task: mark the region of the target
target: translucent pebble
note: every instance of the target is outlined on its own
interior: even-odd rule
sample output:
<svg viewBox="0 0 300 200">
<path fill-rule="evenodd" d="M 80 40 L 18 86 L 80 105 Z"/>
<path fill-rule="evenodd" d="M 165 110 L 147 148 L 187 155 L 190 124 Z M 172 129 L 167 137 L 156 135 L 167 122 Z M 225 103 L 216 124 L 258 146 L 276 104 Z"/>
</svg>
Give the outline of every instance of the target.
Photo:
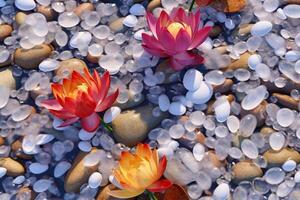
<svg viewBox="0 0 300 200">
<path fill-rule="evenodd" d="M 80 49 L 84 48 L 88 46 L 92 39 L 92 35 L 89 32 L 85 31 L 81 31 L 83 32 L 78 32 L 75 34 L 73 36 L 70 40 L 70 45 L 71 47 Z"/>
<path fill-rule="evenodd" d="M 218 126 L 217 126 L 215 130 L 215 135 L 219 138 L 223 138 L 227 136 L 229 132 L 228 131 L 227 127 L 222 125 Z"/>
<path fill-rule="evenodd" d="M 261 63 L 262 61 L 262 59 L 260 55 L 258 54 L 255 54 L 251 55 L 248 59 L 248 66 L 253 70 L 255 70 L 257 65 Z"/>
<path fill-rule="evenodd" d="M 284 39 L 280 36 L 276 34 L 272 33 L 271 33 L 269 34 L 265 37 L 265 38 L 267 42 L 272 48 L 276 50 L 280 50 L 280 49 L 284 48 L 285 51 L 285 43 L 286 43 L 285 39 Z"/>
<path fill-rule="evenodd" d="M 68 36 L 64 31 L 60 30 L 56 32 L 55 37 L 56 42 L 60 47 L 64 47 L 68 42 Z"/>
<path fill-rule="evenodd" d="M 137 25 L 138 21 L 137 17 L 133 15 L 128 15 L 124 18 L 123 23 L 124 25 L 128 27 L 135 27 Z"/>
<path fill-rule="evenodd" d="M 204 78 L 206 82 L 211 84 L 214 85 L 220 85 L 224 83 L 225 81 L 225 77 L 222 71 L 218 70 L 213 70 L 205 74 Z"/>
<path fill-rule="evenodd" d="M 99 44 L 95 43 L 95 44 L 90 45 L 88 49 L 88 51 L 91 56 L 98 57 L 102 55 L 103 51 L 103 47 Z"/>
<path fill-rule="evenodd" d="M 295 42 L 298 47 L 300 47 L 300 33 L 298 33 L 295 37 Z"/>
<path fill-rule="evenodd" d="M 186 112 L 186 107 L 180 102 L 172 102 L 169 107 L 169 111 L 171 114 L 179 116 L 182 115 Z"/>
<path fill-rule="evenodd" d="M 162 129 L 159 134 L 157 138 L 157 142 L 161 145 L 169 144 L 171 142 L 171 138 L 168 131 L 167 131 L 163 129 Z"/>
<path fill-rule="evenodd" d="M 144 87 L 143 83 L 140 81 L 136 79 L 135 79 L 131 81 L 129 85 L 129 89 L 132 94 L 139 94 L 143 91 Z"/>
<path fill-rule="evenodd" d="M 21 121 L 25 119 L 32 113 L 33 109 L 31 106 L 27 105 L 23 105 L 19 107 L 12 115 L 13 116 L 11 116 L 14 121 L 17 122 Z"/>
<path fill-rule="evenodd" d="M 34 174 L 41 174 L 48 170 L 49 166 L 48 168 L 48 165 L 44 165 L 39 163 L 33 163 L 29 165 L 29 169 L 31 173 L 32 172 Z"/>
<path fill-rule="evenodd" d="M 244 187 L 240 186 L 236 187 L 233 193 L 233 199 L 236 200 L 247 200 L 248 193 L 246 189 Z"/>
<path fill-rule="evenodd" d="M 172 126 L 171 126 L 169 130 L 169 134 L 172 138 L 177 139 L 181 138 L 184 135 L 185 131 L 184 127 L 180 124 L 176 124 Z"/>
<path fill-rule="evenodd" d="M 230 30 L 231 30 L 235 28 L 235 24 L 233 20 L 229 18 L 228 17 L 225 21 L 225 27 Z"/>
<path fill-rule="evenodd" d="M 264 99 L 266 95 L 267 90 L 265 86 L 258 86 L 258 87 L 253 89 L 249 91 L 242 101 L 241 105 L 243 109 L 247 110 L 251 110 L 258 106 Z"/>
<path fill-rule="evenodd" d="M 163 94 L 159 96 L 158 101 L 159 106 L 160 110 L 164 112 L 168 110 L 170 106 L 170 101 L 167 95 Z"/>
<path fill-rule="evenodd" d="M 298 171 L 295 173 L 294 180 L 297 184 L 298 183 L 300 182 L 300 171 Z"/>
<path fill-rule="evenodd" d="M 0 98 L 0 109 L 6 106 L 9 100 L 10 93 L 10 89 L 9 88 L 4 86 L 0 86 L 0 95 L 1 93 Z"/>
<path fill-rule="evenodd" d="M 271 71 L 269 67 L 270 66 L 268 66 L 263 63 L 258 63 L 260 64 L 256 65 L 255 70 L 258 76 L 262 79 L 266 81 L 270 79 L 271 75 Z"/>
<path fill-rule="evenodd" d="M 236 159 L 240 159 L 243 155 L 243 154 L 239 148 L 235 147 L 231 147 L 228 152 L 228 153 L 232 158 Z"/>
<path fill-rule="evenodd" d="M 280 168 L 278 167 L 274 167 L 268 170 L 267 171 L 264 176 L 266 181 L 267 182 L 272 185 L 276 185 L 280 183 L 284 180 L 285 176 L 285 172 Z"/>
<path fill-rule="evenodd" d="M 54 10 L 59 13 L 61 13 L 65 11 L 65 7 L 63 2 L 55 2 L 51 4 L 51 6 L 53 9 Z"/>
<path fill-rule="evenodd" d="M 233 49 L 234 53 L 235 53 L 240 55 L 246 52 L 247 51 L 247 47 L 246 42 L 242 41 L 237 43 L 233 46 Z"/>
<path fill-rule="evenodd" d="M 209 84 L 203 81 L 199 88 L 195 91 L 188 91 L 186 95 L 186 99 L 192 102 L 192 103 L 199 104 L 203 104 L 209 101 L 212 96 L 213 92 L 212 86 Z"/>
<path fill-rule="evenodd" d="M 49 6 L 51 2 L 51 0 L 36 0 L 38 3 L 44 6 Z"/>
<path fill-rule="evenodd" d="M 114 106 L 106 110 L 103 117 L 103 121 L 106 123 L 110 123 L 121 113 L 121 109 L 118 107 Z"/>
<path fill-rule="evenodd" d="M 89 140 L 95 135 L 96 131 L 92 132 L 88 132 L 83 129 L 81 129 L 78 134 L 79 138 L 82 140 Z"/>
<path fill-rule="evenodd" d="M 105 151 L 101 150 L 97 150 L 99 151 L 89 153 L 89 154 L 85 156 L 84 161 L 84 166 L 90 167 L 93 166 L 97 165 L 98 163 L 106 157 L 106 155 Z"/>
<path fill-rule="evenodd" d="M 278 111 L 276 115 L 276 118 L 279 125 L 283 127 L 287 127 L 291 125 L 294 121 L 295 119 L 295 115 L 293 111 L 287 108 L 283 108 L 279 110 Z"/>
<path fill-rule="evenodd" d="M 198 126 L 202 125 L 205 121 L 206 117 L 204 113 L 201 111 L 195 111 L 191 113 L 190 117 L 190 121 L 191 121 L 193 125 Z"/>
<path fill-rule="evenodd" d="M 76 26 L 79 22 L 80 20 L 78 16 L 73 12 L 65 12 L 61 14 L 60 14 L 58 18 L 58 22 L 62 27 L 69 28 Z"/>
<path fill-rule="evenodd" d="M 254 36 L 250 37 L 247 41 L 247 45 L 248 51 L 253 52 L 257 51 L 261 45 L 263 41 L 262 37 L 258 36 Z"/>
<path fill-rule="evenodd" d="M 225 16 L 227 15 L 222 12 L 218 12 L 216 16 L 218 21 L 222 23 L 224 23 L 225 22 L 227 17 Z"/>
<path fill-rule="evenodd" d="M 227 126 L 229 130 L 233 133 L 234 133 L 239 129 L 240 123 L 239 118 L 235 117 L 237 116 L 232 115 L 228 117 L 227 120 Z"/>
<path fill-rule="evenodd" d="M 217 121 L 220 122 L 225 122 L 229 116 L 230 114 L 230 105 L 229 101 L 228 101 L 226 96 L 222 96 L 222 97 L 217 98 L 213 105 Z"/>
<path fill-rule="evenodd" d="M 9 58 L 10 54 L 8 50 L 2 50 L 1 48 L 0 53 L 0 63 L 3 63 L 4 62 Z"/>
<path fill-rule="evenodd" d="M 17 185 L 22 184 L 25 180 L 25 176 L 21 175 L 19 176 L 18 176 L 13 180 L 13 184 Z"/>
<path fill-rule="evenodd" d="M 265 0 L 263 4 L 264 9 L 268 12 L 272 12 L 276 10 L 278 8 L 279 4 L 279 0 Z"/>
<path fill-rule="evenodd" d="M 288 185 L 286 181 L 282 183 L 278 186 L 276 193 L 278 197 L 283 198 L 287 196 L 293 189 L 293 186 L 291 187 Z"/>
<path fill-rule="evenodd" d="M 50 187 L 52 183 L 52 181 L 45 179 L 41 179 L 37 181 L 33 184 L 33 190 L 38 193 L 44 192 L 48 190 Z"/>
<path fill-rule="evenodd" d="M 284 135 L 280 132 L 275 132 L 271 134 L 269 138 L 269 143 L 272 149 L 277 151 L 281 149 L 284 145 L 285 143 L 285 139 Z"/>
<path fill-rule="evenodd" d="M 228 184 L 226 183 L 223 183 L 219 184 L 216 188 L 213 193 L 213 199 L 216 200 L 224 200 L 229 198 L 230 196 L 230 189 Z"/>
<path fill-rule="evenodd" d="M 282 165 L 282 169 L 286 171 L 287 172 L 289 172 L 293 171 L 296 167 L 297 163 L 293 160 L 288 160 Z"/>
<path fill-rule="evenodd" d="M 251 73 L 246 69 L 238 69 L 234 71 L 234 75 L 237 80 L 240 81 L 245 81 L 249 80 L 250 76 L 251 78 Z"/>
<path fill-rule="evenodd" d="M 251 114 L 249 114 L 245 116 L 241 119 L 240 124 L 240 130 L 241 134 L 245 137 L 247 137 L 251 136 L 255 129 L 257 124 L 257 120 L 255 116 Z"/>
<path fill-rule="evenodd" d="M 85 17 L 85 22 L 88 26 L 93 27 L 97 25 L 100 21 L 100 17 L 96 11 L 91 11 L 93 12 L 89 12 Z"/>
<path fill-rule="evenodd" d="M 16 7 L 21 10 L 24 11 L 28 11 L 34 9 L 36 6 L 36 2 L 35 4 L 34 0 L 25 0 L 27 1 L 21 0 L 15 0 L 15 2 L 14 2 Z"/>
<path fill-rule="evenodd" d="M 115 143 L 114 142 L 113 138 L 111 137 L 107 134 L 102 134 L 100 137 L 100 144 L 103 148 L 105 150 L 111 150 L 113 147 Z"/>
<path fill-rule="evenodd" d="M 172 10 L 174 8 L 178 6 L 178 1 L 170 0 L 162 0 L 161 3 L 164 8 L 168 10 Z"/>
<path fill-rule="evenodd" d="M 121 67 L 124 63 L 124 58 L 121 54 L 117 53 L 116 54 L 112 54 L 103 56 L 99 59 L 99 65 L 103 68 L 113 73 L 118 72 Z"/>
<path fill-rule="evenodd" d="M 54 171 L 54 177 L 57 178 L 58 178 L 64 175 L 68 170 L 69 169 L 71 168 L 71 164 L 69 162 L 65 161 L 62 161 L 60 162 L 55 166 Z"/>
<path fill-rule="evenodd" d="M 202 73 L 195 69 L 189 69 L 185 74 L 183 78 L 183 84 L 186 89 L 190 91 L 194 91 L 198 89 L 200 86 L 203 80 L 203 78 Z"/>
<path fill-rule="evenodd" d="M 105 45 L 105 50 L 106 54 L 112 54 L 117 53 L 121 51 L 121 47 L 113 41 L 114 42 L 110 42 Z"/>
<path fill-rule="evenodd" d="M 288 17 L 297 19 L 300 18 L 300 5 L 294 4 L 290 4 L 288 5 L 283 8 L 284 14 Z"/>
<path fill-rule="evenodd" d="M 266 35 L 271 31 L 273 26 L 271 22 L 267 21 L 260 21 L 253 25 L 253 27 L 251 29 L 251 34 L 254 36 L 259 36 L 261 37 Z"/>
<path fill-rule="evenodd" d="M 55 138 L 54 135 L 48 134 L 39 134 L 38 136 L 37 134 L 35 141 L 37 146 L 38 145 L 43 145 L 48 143 L 54 139 Z"/>
<path fill-rule="evenodd" d="M 20 46 L 25 49 L 30 49 L 34 47 L 35 45 L 32 43 L 31 42 L 28 37 L 24 37 L 22 38 L 21 38 L 20 42 Z"/>
<path fill-rule="evenodd" d="M 48 72 L 53 71 L 58 68 L 59 65 L 59 61 L 55 60 L 56 59 L 52 59 L 48 58 L 50 59 L 46 59 L 42 61 L 39 65 L 39 69 L 44 72 Z"/>
<path fill-rule="evenodd" d="M 241 149 L 244 154 L 251 159 L 253 159 L 257 158 L 258 154 L 258 149 L 256 145 L 250 140 L 248 139 L 244 139 L 241 144 Z"/>
<path fill-rule="evenodd" d="M 296 73 L 299 74 L 300 74 L 300 60 L 299 60 L 295 63 L 294 68 Z"/>
<path fill-rule="evenodd" d="M 86 152 L 90 152 L 92 147 L 90 143 L 91 142 L 84 141 L 82 141 L 78 143 L 78 147 L 81 151 Z"/>
<path fill-rule="evenodd" d="M 130 11 L 129 9 L 130 14 L 137 16 L 142 16 L 146 13 L 145 8 L 143 5 L 139 4 L 135 4 L 131 6 Z"/>
<path fill-rule="evenodd" d="M 194 156 L 197 161 L 201 161 L 204 157 L 205 153 L 205 148 L 202 144 L 198 143 L 193 147 L 193 154 Z"/>
<path fill-rule="evenodd" d="M 101 40 L 105 39 L 109 36 L 110 32 L 110 30 L 108 26 L 104 25 L 100 25 L 96 27 L 92 30 L 92 33 L 96 38 Z"/>
<path fill-rule="evenodd" d="M 99 172 L 95 172 L 91 174 L 88 181 L 89 187 L 93 188 L 97 188 L 101 185 L 102 181 L 102 176 Z"/>
<path fill-rule="evenodd" d="M 7 171 L 7 169 L 3 167 L 0 167 L 0 178 L 1 178 L 6 175 Z"/>
<path fill-rule="evenodd" d="M 285 55 L 285 59 L 290 62 L 294 62 L 298 60 L 300 57 L 300 53 L 297 51 L 288 51 Z"/>
</svg>

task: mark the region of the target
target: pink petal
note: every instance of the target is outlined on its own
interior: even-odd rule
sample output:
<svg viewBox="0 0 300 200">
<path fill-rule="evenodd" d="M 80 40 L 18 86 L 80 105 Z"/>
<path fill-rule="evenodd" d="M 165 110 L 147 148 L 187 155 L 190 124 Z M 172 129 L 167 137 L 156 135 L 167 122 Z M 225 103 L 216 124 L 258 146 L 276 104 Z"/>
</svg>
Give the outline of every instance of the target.
<svg viewBox="0 0 300 200">
<path fill-rule="evenodd" d="M 201 56 L 200 55 L 189 52 L 184 52 L 180 54 L 177 54 L 174 56 L 170 58 L 170 63 L 173 69 L 179 71 L 188 66 L 193 66 L 201 64 L 204 62 L 204 58 Z"/>
<path fill-rule="evenodd" d="M 41 105 L 47 109 L 56 110 L 61 110 L 63 108 L 56 99 L 49 99 L 47 100 L 43 100 L 41 103 Z"/>
<path fill-rule="evenodd" d="M 186 30 L 184 29 L 180 29 L 176 38 L 176 51 L 179 52 L 186 51 L 189 46 L 191 42 L 191 40 L 190 36 Z"/>
<path fill-rule="evenodd" d="M 201 29 L 195 33 L 194 38 L 193 37 L 192 42 L 188 50 L 191 50 L 197 47 L 202 43 L 205 41 L 208 36 L 209 32 L 211 31 L 212 27 L 203 27 L 205 28 Z"/>
<path fill-rule="evenodd" d="M 78 121 L 79 119 L 79 117 L 73 117 L 75 118 L 71 118 L 66 120 L 60 125 L 58 126 L 61 127 L 65 127 L 70 125 Z"/>
<path fill-rule="evenodd" d="M 156 31 L 162 28 L 167 26 L 171 21 L 171 19 L 169 15 L 163 10 L 162 12 L 161 12 L 156 24 Z"/>
<path fill-rule="evenodd" d="M 146 16 L 147 20 L 147 21 L 149 28 L 155 37 L 157 37 L 156 34 L 156 26 L 157 20 L 151 12 L 147 12 Z"/>
<path fill-rule="evenodd" d="M 200 9 L 199 8 L 195 14 L 192 13 L 189 17 L 190 19 L 190 25 L 192 29 L 193 33 L 196 33 L 198 30 L 200 22 L 200 17 L 201 17 L 200 13 Z"/>
<path fill-rule="evenodd" d="M 59 118 L 65 120 L 76 117 L 76 115 L 75 115 L 72 113 L 71 113 L 64 109 L 58 111 L 54 110 L 49 110 L 50 113 Z"/>
<path fill-rule="evenodd" d="M 80 122 L 83 129 L 89 132 L 93 132 L 94 131 L 99 127 L 101 120 L 97 113 L 94 113 L 89 116 L 81 119 Z"/>
<path fill-rule="evenodd" d="M 158 32 L 157 31 L 158 37 L 159 42 L 162 44 L 162 45 L 166 51 L 166 53 L 170 55 L 174 55 L 176 52 L 175 48 L 174 50 L 175 44 L 175 40 L 169 31 L 165 28 L 164 28 Z"/>
<path fill-rule="evenodd" d="M 151 191 L 152 192 L 162 192 L 171 187 L 172 186 L 172 182 L 168 181 L 170 180 L 164 179 L 160 179 L 162 180 L 159 180 L 154 183 L 147 188 L 147 190 Z"/>
<path fill-rule="evenodd" d="M 95 111 L 97 112 L 101 112 L 109 108 L 115 101 L 119 94 L 119 90 L 118 89 L 115 93 L 107 97 L 101 102 L 98 103 L 96 108 Z"/>
<path fill-rule="evenodd" d="M 163 48 L 159 41 L 156 38 L 145 33 L 142 34 L 143 43 L 149 47 L 149 48 L 154 49 L 163 50 Z"/>
<path fill-rule="evenodd" d="M 167 57 L 169 56 L 162 51 L 157 49 L 152 49 L 145 45 L 142 45 L 145 51 L 146 51 L 152 55 L 155 56 L 164 58 L 162 57 Z"/>
</svg>

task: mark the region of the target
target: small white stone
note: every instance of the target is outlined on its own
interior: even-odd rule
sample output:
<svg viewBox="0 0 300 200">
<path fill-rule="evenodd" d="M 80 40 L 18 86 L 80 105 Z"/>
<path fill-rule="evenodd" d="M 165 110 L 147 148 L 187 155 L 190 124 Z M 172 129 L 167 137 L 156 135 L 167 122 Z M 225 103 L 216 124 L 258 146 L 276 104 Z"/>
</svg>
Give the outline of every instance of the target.
<svg viewBox="0 0 300 200">
<path fill-rule="evenodd" d="M 29 170 L 34 174 L 41 174 L 48 170 L 49 166 L 48 168 L 48 165 L 46 165 L 38 163 L 33 163 L 29 165 Z"/>
<path fill-rule="evenodd" d="M 247 95 L 246 95 L 242 101 L 241 105 L 243 109 L 247 110 L 251 110 L 258 106 L 264 99 L 266 94 L 267 90 L 265 86 L 258 86 L 258 87 L 249 91 Z"/>
<path fill-rule="evenodd" d="M 172 137 L 174 139 L 178 139 L 182 137 L 185 133 L 185 128 L 180 124 L 176 124 L 172 126 L 171 126 L 169 130 L 169 134 L 171 138 Z"/>
<path fill-rule="evenodd" d="M 228 129 L 233 133 L 237 132 L 239 128 L 240 124 L 239 118 L 235 117 L 237 116 L 232 115 L 227 118 L 227 123 L 226 121 Z"/>
<path fill-rule="evenodd" d="M 15 0 L 15 6 L 19 9 L 23 11 L 28 11 L 34 9 L 36 6 L 36 2 L 35 4 L 34 0 Z"/>
<path fill-rule="evenodd" d="M 53 135 L 47 134 L 40 134 L 36 136 L 36 145 L 42 145 L 48 143 L 54 139 L 55 137 Z"/>
<path fill-rule="evenodd" d="M 121 113 L 121 109 L 119 107 L 113 106 L 115 107 L 112 107 L 105 111 L 104 115 L 103 120 L 105 123 L 110 123 Z"/>
<path fill-rule="evenodd" d="M 61 16 L 58 17 L 58 21 L 59 25 L 63 26 L 61 27 L 70 28 L 76 26 L 80 21 L 79 17 L 73 12 L 65 12 L 59 15 Z"/>
<path fill-rule="evenodd" d="M 33 184 L 33 190 L 38 193 L 44 192 L 48 190 L 50 187 L 52 183 L 52 181 L 45 179 L 41 179 L 37 181 Z"/>
<path fill-rule="evenodd" d="M 72 168 L 71 167 L 71 164 L 70 163 L 65 161 L 62 161 L 60 162 L 55 166 L 54 171 L 54 177 L 56 178 L 60 177 L 66 173 L 68 169 Z"/>
<path fill-rule="evenodd" d="M 189 100 L 193 103 L 196 104 L 204 104 L 209 101 L 213 94 L 213 90 L 211 85 L 203 81 L 199 88 L 195 91 L 191 91 L 187 92 L 186 97 Z"/>
<path fill-rule="evenodd" d="M 125 17 L 123 21 L 123 24 L 128 27 L 135 27 L 138 22 L 138 20 L 136 16 L 132 15 L 129 15 Z"/>
<path fill-rule="evenodd" d="M 230 114 L 230 105 L 229 101 L 228 101 L 226 96 L 222 96 L 215 101 L 213 105 L 217 121 L 220 122 L 225 122 L 229 116 Z"/>
<path fill-rule="evenodd" d="M 80 49 L 88 46 L 91 41 L 92 37 L 91 33 L 90 33 L 86 31 L 81 31 L 83 32 L 78 32 L 75 34 L 73 36 L 70 41 L 70 45 L 71 47 Z"/>
<path fill-rule="evenodd" d="M 94 172 L 89 178 L 88 183 L 91 188 L 97 188 L 101 185 L 102 181 L 102 175 L 98 172 Z"/>
<path fill-rule="evenodd" d="M 248 65 L 251 69 L 255 70 L 256 66 L 262 62 L 262 59 L 260 55 L 258 54 L 255 54 L 251 55 L 248 59 Z"/>
<path fill-rule="evenodd" d="M 169 111 L 171 114 L 179 116 L 184 114 L 186 111 L 186 107 L 180 102 L 173 102 L 170 104 Z"/>
<path fill-rule="evenodd" d="M 80 139 L 83 140 L 89 140 L 95 135 L 96 131 L 92 132 L 87 132 L 86 130 L 82 129 L 81 129 L 78 134 Z"/>
<path fill-rule="evenodd" d="M 265 0 L 263 4 L 264 9 L 268 12 L 272 12 L 276 10 L 278 8 L 279 4 L 279 0 Z"/>
<path fill-rule="evenodd" d="M 276 151 L 277 151 L 283 148 L 283 147 L 285 143 L 285 139 L 284 135 L 280 132 L 274 132 L 274 134 L 273 132 L 269 138 L 269 143 L 272 149 Z"/>
<path fill-rule="evenodd" d="M 267 21 L 260 21 L 253 25 L 253 26 L 251 30 L 251 34 L 255 36 L 264 36 L 268 34 L 272 29 L 273 26 L 271 22 Z"/>
<path fill-rule="evenodd" d="M 167 95 L 163 94 L 159 96 L 158 101 L 160 110 L 164 112 L 168 110 L 170 106 L 170 101 Z"/>
<path fill-rule="evenodd" d="M 282 169 L 286 171 L 286 172 L 290 172 L 294 170 L 296 167 L 297 163 L 293 160 L 289 160 L 287 161 L 282 165 Z"/>
<path fill-rule="evenodd" d="M 253 159 L 257 158 L 258 154 L 258 149 L 256 145 L 250 140 L 248 139 L 244 139 L 241 144 L 241 149 L 244 154 L 251 159 Z"/>
<path fill-rule="evenodd" d="M 13 184 L 17 185 L 21 184 L 26 180 L 25 177 L 26 176 L 21 175 L 19 176 L 18 176 L 13 180 Z"/>
<path fill-rule="evenodd" d="M 300 18 L 300 5 L 292 4 L 288 4 L 290 5 L 285 6 L 283 9 L 284 12 L 287 17 L 294 18 Z"/>
<path fill-rule="evenodd" d="M 92 148 L 91 144 L 89 142 L 85 141 L 82 141 L 78 143 L 78 147 L 81 151 L 86 152 L 90 152 Z"/>
<path fill-rule="evenodd" d="M 298 171 L 295 173 L 294 180 L 297 184 L 298 183 L 300 182 L 300 171 Z"/>
<path fill-rule="evenodd" d="M 3 167 L 0 167 L 0 178 L 1 178 L 6 175 L 7 171 L 7 169 Z"/>
<path fill-rule="evenodd" d="M 204 157 L 205 153 L 205 148 L 202 144 L 198 143 L 193 147 L 193 154 L 194 156 L 197 161 L 201 161 Z"/>
<path fill-rule="evenodd" d="M 221 183 L 221 184 L 217 186 L 213 193 L 213 199 L 216 200 L 227 200 L 229 198 L 230 194 L 230 189 L 228 184 L 226 183 Z"/>
<path fill-rule="evenodd" d="M 283 108 L 279 110 L 278 111 L 276 115 L 276 118 L 279 125 L 283 127 L 287 127 L 291 125 L 294 121 L 295 117 L 295 115 L 293 111 L 287 108 Z"/>
<path fill-rule="evenodd" d="M 203 80 L 203 78 L 202 73 L 195 69 L 189 69 L 185 74 L 183 78 L 183 84 L 186 89 L 190 91 L 194 91 L 198 89 L 200 86 Z"/>
<path fill-rule="evenodd" d="M 134 4 L 130 9 L 130 11 L 129 9 L 130 14 L 137 16 L 141 16 L 145 15 L 146 12 L 144 6 L 140 4 Z"/>
</svg>

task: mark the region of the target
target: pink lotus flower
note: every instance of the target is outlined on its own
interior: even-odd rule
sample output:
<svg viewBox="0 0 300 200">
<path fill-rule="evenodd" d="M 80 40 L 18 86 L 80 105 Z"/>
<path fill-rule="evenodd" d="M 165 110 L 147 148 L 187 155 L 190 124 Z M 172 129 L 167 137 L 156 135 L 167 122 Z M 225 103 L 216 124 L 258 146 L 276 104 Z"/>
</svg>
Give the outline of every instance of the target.
<svg viewBox="0 0 300 200">
<path fill-rule="evenodd" d="M 157 20 L 151 13 L 147 13 L 147 18 L 148 24 L 153 36 L 144 33 L 142 36 L 143 40 L 143 46 L 146 51 L 155 56 L 166 58 L 170 58 L 169 60 L 172 67 L 176 70 L 181 70 L 187 66 L 196 65 L 200 64 L 204 62 L 204 58 L 195 52 L 193 50 L 206 40 L 210 31 L 212 27 L 199 28 L 200 20 L 200 11 L 198 10 L 195 14 L 191 13 L 186 14 L 183 8 L 177 8 L 172 10 L 171 14 L 169 15 L 163 10 Z"/>
</svg>

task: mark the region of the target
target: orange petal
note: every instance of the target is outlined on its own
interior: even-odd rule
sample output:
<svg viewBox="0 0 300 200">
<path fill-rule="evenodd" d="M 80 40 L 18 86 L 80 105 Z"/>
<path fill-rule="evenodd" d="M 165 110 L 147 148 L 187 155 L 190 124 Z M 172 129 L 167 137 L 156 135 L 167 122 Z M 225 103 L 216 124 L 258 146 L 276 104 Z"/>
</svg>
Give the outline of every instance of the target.
<svg viewBox="0 0 300 200">
<path fill-rule="evenodd" d="M 117 98 L 119 94 L 119 90 L 117 88 L 117 91 L 113 94 L 105 98 L 102 102 L 100 100 L 99 102 L 95 110 L 97 111 L 95 112 L 101 112 L 107 109 L 112 106 L 112 105 L 115 101 Z"/>
<path fill-rule="evenodd" d="M 172 182 L 168 181 L 170 180 L 164 179 L 160 179 L 162 180 L 157 181 L 150 186 L 146 189 L 152 192 L 160 192 L 164 191 L 170 187 L 172 186 Z"/>
<path fill-rule="evenodd" d="M 125 190 L 109 190 L 108 193 L 111 197 L 112 196 L 118 198 L 125 199 L 135 197 L 143 193 L 144 191 L 144 189 L 140 190 L 133 191 Z"/>
<path fill-rule="evenodd" d="M 140 144 L 142 143 L 138 144 L 136 150 L 136 154 L 141 157 L 143 157 L 149 159 L 150 159 L 151 155 L 151 150 L 149 144 Z"/>
<path fill-rule="evenodd" d="M 56 110 L 61 110 L 63 108 L 56 99 L 46 99 L 48 100 L 43 100 L 41 103 L 41 105 L 47 109 Z"/>
</svg>

